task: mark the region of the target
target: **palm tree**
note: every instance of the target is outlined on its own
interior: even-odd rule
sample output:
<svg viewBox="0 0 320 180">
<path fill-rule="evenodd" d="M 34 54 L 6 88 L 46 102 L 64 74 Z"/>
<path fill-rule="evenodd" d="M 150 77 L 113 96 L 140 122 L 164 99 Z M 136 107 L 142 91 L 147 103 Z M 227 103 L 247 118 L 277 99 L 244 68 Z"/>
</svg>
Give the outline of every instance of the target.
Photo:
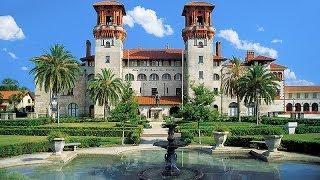
<svg viewBox="0 0 320 180">
<path fill-rule="evenodd" d="M 0 95 L 0 106 L 3 102 L 3 96 L 1 92 Z"/>
<path fill-rule="evenodd" d="M 240 94 L 241 98 L 243 98 L 245 103 L 247 104 L 254 103 L 255 105 L 255 112 L 256 120 L 257 124 L 259 124 L 260 116 L 260 106 L 261 100 L 262 98 L 267 105 L 273 102 L 275 98 L 279 84 L 276 82 L 280 80 L 263 66 L 261 65 L 253 65 L 244 76 L 239 79 Z"/>
<path fill-rule="evenodd" d="M 31 60 L 36 66 L 29 72 L 35 76 L 35 82 L 40 88 L 40 89 L 44 88 L 45 92 L 50 94 L 50 99 L 54 94 L 58 99 L 58 94 L 71 89 L 75 86 L 76 79 L 77 79 L 81 72 L 80 65 L 72 54 L 68 51 L 67 51 L 63 45 L 56 44 L 50 48 L 50 52 L 37 57 L 33 57 Z"/>
<path fill-rule="evenodd" d="M 116 78 L 112 71 L 109 69 L 102 69 L 102 74 L 97 74 L 95 78 L 91 79 L 88 83 L 88 87 L 89 97 L 90 97 L 92 101 L 97 102 L 98 100 L 98 105 L 101 106 L 109 105 L 113 105 L 118 101 L 120 100 L 123 89 L 124 86 L 122 81 L 120 78 Z M 104 120 L 106 116 L 105 110 L 104 111 Z"/>
<path fill-rule="evenodd" d="M 236 57 L 232 57 L 231 61 L 230 59 L 231 65 L 231 67 L 229 67 L 226 73 L 222 78 L 223 82 L 222 83 L 222 92 L 227 95 L 231 97 L 236 97 L 237 101 L 237 117 L 240 123 L 241 120 L 240 113 L 240 104 L 241 100 L 239 92 L 240 89 L 238 85 L 238 81 L 243 75 L 245 71 L 244 67 L 241 65 L 241 61 L 240 59 Z"/>
</svg>

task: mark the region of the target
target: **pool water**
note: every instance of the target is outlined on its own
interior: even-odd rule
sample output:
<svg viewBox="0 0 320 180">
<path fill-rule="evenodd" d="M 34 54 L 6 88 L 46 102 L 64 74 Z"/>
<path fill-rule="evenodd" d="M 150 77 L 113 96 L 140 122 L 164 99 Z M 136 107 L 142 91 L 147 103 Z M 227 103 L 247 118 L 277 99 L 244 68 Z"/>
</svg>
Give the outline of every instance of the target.
<svg viewBox="0 0 320 180">
<path fill-rule="evenodd" d="M 137 179 L 137 174 L 141 171 L 153 167 L 157 167 L 162 168 L 164 163 L 164 157 L 165 151 L 153 150 L 155 151 L 140 151 L 130 152 L 117 156 L 80 156 L 67 164 L 44 165 L 38 166 L 28 166 L 8 168 L 6 170 L 10 172 L 16 172 L 30 179 L 61 180 L 73 180 L 77 179 L 82 180 L 129 179 Z M 177 151 L 178 159 L 177 166 L 181 167 L 197 169 L 204 172 L 204 179 L 221 180 L 288 180 L 320 180 L 320 165 L 295 162 L 269 163 L 263 162 L 246 157 L 219 156 L 201 152 L 187 150 L 189 151 Z M 162 179 L 159 176 L 153 179 Z"/>
</svg>

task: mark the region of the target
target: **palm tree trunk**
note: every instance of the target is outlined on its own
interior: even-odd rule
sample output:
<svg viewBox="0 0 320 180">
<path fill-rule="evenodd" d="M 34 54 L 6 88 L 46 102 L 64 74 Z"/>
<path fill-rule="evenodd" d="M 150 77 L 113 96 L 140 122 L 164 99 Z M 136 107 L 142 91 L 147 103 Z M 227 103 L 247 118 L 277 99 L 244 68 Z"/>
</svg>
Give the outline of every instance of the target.
<svg viewBox="0 0 320 180">
<path fill-rule="evenodd" d="M 238 94 L 236 98 L 237 98 L 237 117 L 239 122 L 241 122 L 241 118 L 240 113 L 241 115 L 240 108 L 240 98 Z"/>
<path fill-rule="evenodd" d="M 259 107 L 260 109 L 259 104 L 258 98 L 256 95 L 255 102 L 256 110 L 255 108 L 256 113 L 255 111 L 256 121 L 257 126 L 259 123 Z"/>
<path fill-rule="evenodd" d="M 198 132 L 199 144 L 201 144 L 201 136 L 200 125 L 200 121 L 198 121 Z"/>
</svg>

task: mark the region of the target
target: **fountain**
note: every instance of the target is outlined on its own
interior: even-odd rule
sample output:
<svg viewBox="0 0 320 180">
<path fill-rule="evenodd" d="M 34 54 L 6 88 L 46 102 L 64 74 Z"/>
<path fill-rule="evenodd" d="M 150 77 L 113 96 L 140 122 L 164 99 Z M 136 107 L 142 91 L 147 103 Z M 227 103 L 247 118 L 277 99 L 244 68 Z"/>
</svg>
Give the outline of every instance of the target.
<svg viewBox="0 0 320 180">
<path fill-rule="evenodd" d="M 168 128 L 168 134 L 167 141 L 158 141 L 153 144 L 155 146 L 163 148 L 167 150 L 167 152 L 165 155 L 165 164 L 164 169 L 158 167 L 146 169 L 138 174 L 138 177 L 143 180 L 149 179 L 153 179 L 161 177 L 160 179 L 176 179 L 174 178 L 183 179 L 202 179 L 203 175 L 204 175 L 201 171 L 193 169 L 185 168 L 183 167 L 179 169 L 176 164 L 177 159 L 177 155 L 175 151 L 177 149 L 180 147 L 184 147 L 188 144 L 184 142 L 179 139 L 174 138 L 174 132 L 177 125 L 175 123 L 171 123 L 169 124 L 164 124 L 163 126 L 164 128 Z"/>
</svg>

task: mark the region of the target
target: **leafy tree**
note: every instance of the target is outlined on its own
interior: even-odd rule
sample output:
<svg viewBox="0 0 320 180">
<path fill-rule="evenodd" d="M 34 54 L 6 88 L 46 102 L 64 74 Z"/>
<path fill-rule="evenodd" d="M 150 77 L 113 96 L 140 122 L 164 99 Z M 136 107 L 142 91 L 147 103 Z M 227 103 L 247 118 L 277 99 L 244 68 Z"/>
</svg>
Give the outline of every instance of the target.
<svg viewBox="0 0 320 180">
<path fill-rule="evenodd" d="M 215 98 L 216 93 L 207 88 L 202 84 L 197 86 L 192 85 L 191 87 L 194 93 L 192 97 L 188 97 L 185 99 L 187 99 L 182 108 L 180 113 L 181 113 L 184 120 L 189 121 L 196 121 L 198 125 L 198 129 L 199 143 L 201 143 L 200 138 L 200 122 L 205 121 L 212 121 L 218 118 L 218 112 L 211 107 L 212 104 Z"/>
<path fill-rule="evenodd" d="M 68 51 L 67 51 L 63 45 L 56 44 L 51 47 L 49 52 L 37 57 L 33 57 L 31 60 L 36 66 L 29 72 L 34 75 L 36 85 L 40 86 L 40 89 L 44 88 L 45 92 L 58 97 L 57 95 L 67 90 L 71 89 L 75 86 L 76 80 L 79 76 L 81 72 L 80 65 L 72 54 Z"/>
<path fill-rule="evenodd" d="M 0 92 L 0 106 L 3 102 L 3 96 Z"/>
<path fill-rule="evenodd" d="M 11 95 L 9 98 L 9 102 L 12 106 L 13 104 L 14 111 L 18 110 L 17 109 L 16 106 L 20 103 L 23 98 L 24 93 L 22 92 L 20 93 Z"/>
<path fill-rule="evenodd" d="M 124 129 L 125 123 L 129 122 L 133 124 L 138 124 L 139 119 L 140 121 L 140 116 L 138 113 L 138 107 L 139 107 L 138 103 L 136 99 L 134 99 L 134 92 L 131 87 L 131 85 L 128 81 L 124 86 L 122 95 L 121 100 L 115 107 L 111 112 L 111 119 L 115 121 L 122 121 L 123 130 L 122 137 L 122 144 L 124 144 Z"/>
<path fill-rule="evenodd" d="M 117 101 L 119 101 L 121 97 L 123 90 L 123 84 L 121 79 L 120 78 L 116 78 L 115 76 L 110 69 L 102 69 L 102 74 L 97 74 L 95 78 L 91 79 L 88 84 L 88 89 L 89 95 L 92 101 L 97 102 L 98 100 L 98 105 L 100 106 L 111 105 L 115 105 Z M 106 116 L 105 110 L 104 113 L 104 120 Z"/>
<path fill-rule="evenodd" d="M 10 78 L 7 78 L 3 79 L 0 86 L 0 90 L 17 90 L 19 89 L 19 85 L 18 81 L 15 80 Z"/>
<path fill-rule="evenodd" d="M 222 80 L 222 92 L 227 95 L 231 97 L 236 97 L 237 101 L 237 117 L 240 123 L 241 119 L 240 114 L 241 114 L 240 109 L 240 101 L 241 103 L 240 91 L 241 87 L 238 86 L 238 81 L 244 74 L 245 70 L 243 66 L 241 65 L 241 61 L 240 59 L 236 57 L 232 57 L 231 61 L 231 65 L 228 69 L 226 73 L 226 74 L 223 75 Z"/>
<path fill-rule="evenodd" d="M 273 102 L 276 96 L 277 88 L 278 90 L 279 85 L 277 81 L 279 81 L 279 79 L 265 68 L 264 66 L 260 65 L 253 65 L 247 72 L 244 76 L 239 79 L 239 85 L 241 88 L 240 96 L 243 98 L 245 103 L 247 104 L 254 103 L 255 105 L 255 112 L 256 120 L 257 124 L 259 124 L 260 118 L 260 106 L 261 100 L 262 98 L 267 105 Z"/>
</svg>

